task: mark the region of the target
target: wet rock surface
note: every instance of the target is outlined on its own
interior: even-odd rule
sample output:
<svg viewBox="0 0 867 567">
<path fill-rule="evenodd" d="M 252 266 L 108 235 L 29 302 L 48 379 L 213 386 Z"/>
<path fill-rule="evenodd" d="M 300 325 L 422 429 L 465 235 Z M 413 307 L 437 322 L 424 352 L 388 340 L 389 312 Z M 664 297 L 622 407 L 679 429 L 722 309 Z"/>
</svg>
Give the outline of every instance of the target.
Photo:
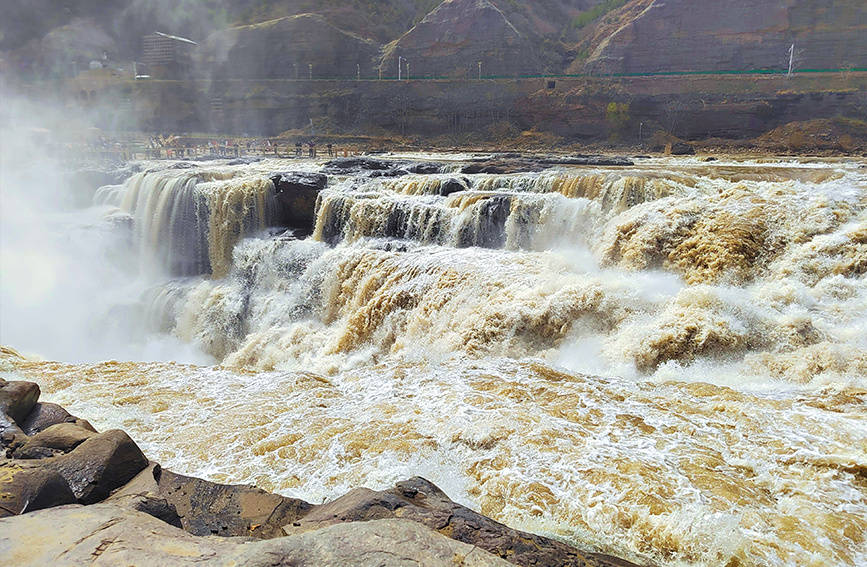
<svg viewBox="0 0 867 567">
<path fill-rule="evenodd" d="M 250 536 L 264 539 L 283 536 L 282 526 L 294 522 L 313 507 L 304 501 L 284 497 L 250 486 L 217 484 L 200 479 L 177 474 L 163 469 L 157 464 L 152 464 L 126 486 L 111 497 L 111 500 L 122 499 L 131 495 L 139 495 L 163 499 L 173 506 L 179 516 L 184 529 L 193 535 Z"/>
<path fill-rule="evenodd" d="M 76 503 L 76 499 L 65 479 L 55 471 L 22 466 L 18 463 L 3 459 L 0 463 L 0 517 L 16 515 L 31 511 L 63 505 Z"/>
<path fill-rule="evenodd" d="M 35 449 L 50 449 L 62 454 L 71 451 L 88 439 L 96 435 L 94 432 L 79 426 L 74 423 L 60 423 L 51 426 L 31 436 L 20 446 L 13 451 L 12 458 L 32 458 L 27 455 Z"/>
<path fill-rule="evenodd" d="M 63 565 L 94 565 L 101 566 L 134 565 L 138 567 L 215 565 L 258 567 L 318 567 L 322 566 L 401 567 L 423 566 L 438 567 L 505 567 L 508 563 L 478 548 L 447 538 L 414 522 L 401 520 L 384 520 L 351 525 L 337 525 L 313 532 L 267 541 L 252 541 L 242 538 L 221 538 L 193 536 L 144 512 L 109 503 L 88 506 L 67 506 L 0 520 L 0 558 L 5 564 L 25 567 L 57 564 L 59 558 Z"/>
<path fill-rule="evenodd" d="M 49 470 L 54 470 L 66 479 L 79 502 L 86 504 L 98 502 L 108 497 L 111 491 L 121 487 L 147 466 L 148 461 L 141 451 L 127 434 L 119 430 L 111 430 L 104 433 L 90 437 L 69 453 L 46 460 L 42 466 Z"/>
<path fill-rule="evenodd" d="M 36 383 L 15 381 L 9 382 L 3 380 L 0 384 L 0 412 L 4 413 L 17 423 L 23 421 L 33 408 L 39 398 L 40 390 Z"/>
<path fill-rule="evenodd" d="M 382 566 L 431 565 L 499 566 L 511 564 L 611 567 L 630 567 L 631 563 L 602 555 L 584 553 L 555 540 L 515 530 L 451 501 L 437 486 L 417 476 L 380 492 L 359 488 L 329 503 L 318 506 L 244 485 L 224 485 L 168 471 L 149 461 L 128 435 L 119 429 L 100 433 L 56 404 L 38 403 L 39 389 L 35 383 L 1 381 L 3 410 L 0 417 L 7 457 L 0 459 L 0 528 L 0 565 L 46 565 L 62 554 L 67 564 L 196 565 L 361 565 Z M 10 408 L 19 419 L 14 421 L 5 411 Z"/>
<path fill-rule="evenodd" d="M 595 554 L 584 554 L 563 543 L 510 528 L 454 502 L 434 484 L 420 477 L 397 483 L 392 489 L 377 492 L 363 488 L 357 489 L 336 500 L 315 508 L 301 520 L 285 528 L 287 533 L 297 533 L 346 522 L 360 522 L 390 518 L 400 518 L 414 521 L 451 538 L 478 547 L 518 565 L 607 566 L 631 565 L 616 558 Z"/>
<path fill-rule="evenodd" d="M 76 420 L 65 409 L 56 404 L 39 402 L 35 404 L 28 415 L 22 422 L 21 427 L 25 434 L 30 435 L 36 434 L 53 425 Z"/>
</svg>

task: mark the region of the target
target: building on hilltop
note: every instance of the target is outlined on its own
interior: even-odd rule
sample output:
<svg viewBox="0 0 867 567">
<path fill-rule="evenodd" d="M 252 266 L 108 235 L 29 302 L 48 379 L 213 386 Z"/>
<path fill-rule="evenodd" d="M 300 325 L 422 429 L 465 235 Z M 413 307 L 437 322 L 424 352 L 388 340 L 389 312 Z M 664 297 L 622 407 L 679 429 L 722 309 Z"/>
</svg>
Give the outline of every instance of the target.
<svg viewBox="0 0 867 567">
<path fill-rule="evenodd" d="M 155 32 L 142 38 L 142 51 L 141 60 L 147 67 L 147 71 L 150 76 L 155 78 L 172 79 L 181 78 L 188 75 L 191 71 L 193 63 L 193 53 L 198 44 L 192 40 L 159 32 Z"/>
</svg>

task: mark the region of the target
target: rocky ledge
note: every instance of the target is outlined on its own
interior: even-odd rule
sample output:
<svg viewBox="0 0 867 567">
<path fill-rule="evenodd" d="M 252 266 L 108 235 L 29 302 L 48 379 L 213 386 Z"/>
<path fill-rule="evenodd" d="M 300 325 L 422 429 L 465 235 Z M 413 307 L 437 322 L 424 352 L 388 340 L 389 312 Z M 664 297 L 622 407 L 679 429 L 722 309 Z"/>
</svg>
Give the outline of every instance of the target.
<svg viewBox="0 0 867 567">
<path fill-rule="evenodd" d="M 116 429 L 102 433 L 56 404 L 40 403 L 37 383 L 0 380 L 0 442 L 6 455 L 0 459 L 0 564 L 21 566 L 62 565 L 219 565 L 320 566 L 324 565 L 395 566 L 503 566 L 514 565 L 628 567 L 635 565 L 613 557 L 581 551 L 551 539 L 515 530 L 451 501 L 444 492 L 425 479 L 414 477 L 382 492 L 359 488 L 329 503 L 316 505 L 242 485 L 223 485 L 171 472 L 148 460 L 128 435 Z"/>
</svg>

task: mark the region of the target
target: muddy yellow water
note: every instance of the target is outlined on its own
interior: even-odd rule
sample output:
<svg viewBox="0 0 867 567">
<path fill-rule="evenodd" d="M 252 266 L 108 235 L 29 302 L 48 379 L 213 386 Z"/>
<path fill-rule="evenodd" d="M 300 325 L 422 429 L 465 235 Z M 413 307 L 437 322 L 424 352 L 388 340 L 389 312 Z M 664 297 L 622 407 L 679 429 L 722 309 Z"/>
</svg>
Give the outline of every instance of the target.
<svg viewBox="0 0 867 567">
<path fill-rule="evenodd" d="M 109 193 L 135 217 L 139 246 L 179 263 L 191 245 L 200 275 L 154 286 L 126 313 L 215 359 L 217 366 L 120 362 L 69 364 L 3 354 L 3 376 L 21 375 L 40 383 L 46 395 L 102 428 L 123 427 L 163 466 L 218 481 L 246 482 L 318 503 L 361 485 L 379 489 L 410 475 L 425 475 L 458 500 L 505 523 L 601 551 L 664 565 L 867 565 L 867 171 L 861 161 L 744 161 L 652 160 L 630 169 L 574 168 L 505 176 L 446 173 L 383 178 L 334 178 L 319 197 L 315 232 L 306 240 L 257 234 L 272 214 L 270 172 L 288 165 L 271 161 L 265 164 L 148 171 Z M 185 214 L 196 222 L 192 234 L 170 232 Z"/>
</svg>

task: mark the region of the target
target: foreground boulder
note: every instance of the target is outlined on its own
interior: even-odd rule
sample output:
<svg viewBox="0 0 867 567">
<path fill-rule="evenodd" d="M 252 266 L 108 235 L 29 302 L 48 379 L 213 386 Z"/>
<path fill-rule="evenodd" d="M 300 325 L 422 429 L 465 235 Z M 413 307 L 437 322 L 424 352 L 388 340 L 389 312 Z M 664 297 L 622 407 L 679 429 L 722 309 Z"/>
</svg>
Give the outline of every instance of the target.
<svg viewBox="0 0 867 567">
<path fill-rule="evenodd" d="M 60 423 L 51 426 L 40 432 L 26 439 L 23 444 L 13 450 L 12 457 L 18 459 L 41 458 L 45 456 L 53 456 L 70 452 L 97 433 L 73 423 Z"/>
<path fill-rule="evenodd" d="M 569 546 L 551 539 L 513 529 L 475 512 L 450 500 L 439 488 L 423 478 L 415 477 L 409 480 L 397 483 L 394 488 L 378 492 L 363 488 L 357 489 L 329 503 L 316 507 L 302 519 L 284 528 L 287 534 L 300 533 L 346 522 L 359 522 L 389 518 L 400 518 L 417 522 L 453 539 L 478 547 L 518 565 L 537 565 L 619 567 L 633 565 L 620 559 L 598 554 L 584 554 Z"/>
<path fill-rule="evenodd" d="M 65 479 L 55 471 L 35 468 L 24 467 L 12 461 L 5 460 L 0 463 L 0 517 L 10 516 L 61 505 L 75 503 L 76 499 Z"/>
<path fill-rule="evenodd" d="M 148 461 L 139 448 L 125 432 L 118 430 L 112 430 L 87 438 L 71 452 L 63 455 L 39 461 L 40 466 L 58 473 L 67 481 L 79 503 L 90 504 L 104 500 L 114 490 L 126 484 L 148 465 Z"/>
<path fill-rule="evenodd" d="M 163 469 L 158 464 L 152 464 L 113 496 L 110 500 L 120 500 L 133 494 L 164 499 L 176 509 L 185 531 L 195 535 L 248 536 L 266 539 L 284 535 L 282 526 L 295 522 L 313 507 L 304 501 L 273 494 L 257 488 L 243 485 L 223 485 L 177 474 Z"/>
<path fill-rule="evenodd" d="M 28 415 L 22 422 L 21 427 L 25 434 L 30 435 L 36 434 L 53 425 L 76 420 L 65 409 L 56 404 L 39 402 L 35 404 Z"/>
<path fill-rule="evenodd" d="M 22 422 L 32 409 L 38 400 L 40 393 L 39 385 L 31 382 L 17 381 L 6 381 L 0 378 L 0 412 L 4 413 L 17 423 Z"/>
<path fill-rule="evenodd" d="M 263 566 L 310 567 L 351 565 L 362 567 L 406 567 L 419 566 L 442 567 L 505 567 L 509 564 L 483 550 L 449 539 L 414 522 L 402 520 L 386 520 L 347 525 L 337 525 L 311 532 L 273 540 L 252 542 L 242 539 L 220 538 L 202 538 L 191 535 L 145 513 L 108 503 L 89 506 L 66 506 L 0 520 L 0 564 L 22 567 L 52 565 L 133 565 L 137 567 L 214 565 L 258 567 Z"/>
</svg>

